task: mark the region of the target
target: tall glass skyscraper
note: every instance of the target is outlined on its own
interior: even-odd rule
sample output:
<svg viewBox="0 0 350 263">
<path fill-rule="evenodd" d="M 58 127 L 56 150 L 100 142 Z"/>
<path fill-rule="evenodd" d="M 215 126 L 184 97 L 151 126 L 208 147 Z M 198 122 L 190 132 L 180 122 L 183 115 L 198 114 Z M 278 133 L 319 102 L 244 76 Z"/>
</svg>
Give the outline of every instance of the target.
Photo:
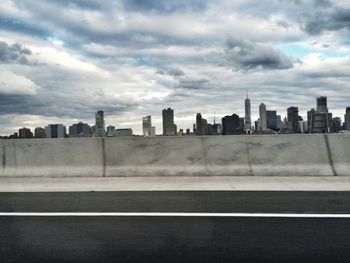
<svg viewBox="0 0 350 263">
<path fill-rule="evenodd" d="M 244 126 L 244 130 L 246 131 L 251 130 L 251 105 L 249 97 L 248 99 L 248 95 L 247 93 L 247 97 L 245 101 L 245 111 Z"/>
<path fill-rule="evenodd" d="M 152 127 L 151 116 L 145 116 L 147 117 L 143 117 L 143 134 L 146 138 L 147 137 L 152 135 Z"/>
<path fill-rule="evenodd" d="M 162 112 L 163 128 L 163 135 L 166 136 L 175 136 L 177 133 L 177 127 L 174 123 L 174 113 L 173 109 L 169 108 L 165 109 L 164 108 Z"/>
<path fill-rule="evenodd" d="M 95 137 L 105 137 L 106 135 L 105 127 L 104 116 L 104 112 L 102 111 L 97 111 L 95 115 Z"/>
</svg>

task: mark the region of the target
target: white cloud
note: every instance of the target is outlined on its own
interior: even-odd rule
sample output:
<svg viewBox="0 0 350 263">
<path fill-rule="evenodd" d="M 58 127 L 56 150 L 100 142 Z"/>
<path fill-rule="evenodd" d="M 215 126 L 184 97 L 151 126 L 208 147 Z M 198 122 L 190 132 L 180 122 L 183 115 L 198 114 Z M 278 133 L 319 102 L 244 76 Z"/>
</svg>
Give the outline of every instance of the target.
<svg viewBox="0 0 350 263">
<path fill-rule="evenodd" d="M 23 76 L 15 74 L 15 73 L 8 71 L 1 71 L 0 74 L 0 94 L 15 95 L 34 95 L 38 93 L 39 90 L 40 92 L 41 87 L 37 85 L 31 80 Z"/>
</svg>

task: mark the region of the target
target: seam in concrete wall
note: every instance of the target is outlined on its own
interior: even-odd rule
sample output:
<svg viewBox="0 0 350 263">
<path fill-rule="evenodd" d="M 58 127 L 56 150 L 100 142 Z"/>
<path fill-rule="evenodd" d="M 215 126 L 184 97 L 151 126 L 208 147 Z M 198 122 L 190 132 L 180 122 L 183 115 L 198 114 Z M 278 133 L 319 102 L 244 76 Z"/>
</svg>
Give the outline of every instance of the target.
<svg viewBox="0 0 350 263">
<path fill-rule="evenodd" d="M 332 171 L 334 175 L 334 176 L 338 176 L 337 172 L 335 168 L 332 155 L 330 147 L 329 139 L 327 134 L 324 134 L 325 141 L 327 152 L 328 157 L 330 166 L 331 166 Z"/>
<path fill-rule="evenodd" d="M 5 145 L 2 145 L 2 169 L 5 170 L 6 168 L 6 150 Z"/>
<path fill-rule="evenodd" d="M 207 176 L 208 175 L 210 175 L 210 173 L 209 173 L 207 164 L 208 156 L 207 148 L 205 146 L 204 142 L 204 138 L 202 137 L 198 138 L 200 139 L 200 142 L 203 155 L 204 161 L 205 163 L 204 164 Z"/>
<path fill-rule="evenodd" d="M 105 139 L 103 138 L 101 138 L 101 143 L 102 159 L 102 164 L 103 168 L 102 177 L 106 177 L 106 169 L 107 165 L 106 154 Z"/>
<path fill-rule="evenodd" d="M 246 142 L 248 141 L 245 142 L 246 146 L 247 160 L 249 168 L 249 174 L 250 176 L 254 176 L 254 174 L 250 156 L 250 145 L 250 144 Z"/>
</svg>

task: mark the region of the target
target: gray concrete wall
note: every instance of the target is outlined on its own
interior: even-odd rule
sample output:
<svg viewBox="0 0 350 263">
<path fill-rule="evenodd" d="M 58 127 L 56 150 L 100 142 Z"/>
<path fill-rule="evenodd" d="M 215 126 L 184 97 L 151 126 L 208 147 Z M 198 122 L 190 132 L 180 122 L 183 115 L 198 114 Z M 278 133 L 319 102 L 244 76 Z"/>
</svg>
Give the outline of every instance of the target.
<svg viewBox="0 0 350 263">
<path fill-rule="evenodd" d="M 2 158 L 0 166 L 0 177 L 73 177 L 154 176 L 297 176 L 350 176 L 350 135 L 338 134 L 340 135 L 273 135 L 186 137 L 125 138 L 91 138 L 12 140 L 0 140 L 0 154 Z"/>
</svg>

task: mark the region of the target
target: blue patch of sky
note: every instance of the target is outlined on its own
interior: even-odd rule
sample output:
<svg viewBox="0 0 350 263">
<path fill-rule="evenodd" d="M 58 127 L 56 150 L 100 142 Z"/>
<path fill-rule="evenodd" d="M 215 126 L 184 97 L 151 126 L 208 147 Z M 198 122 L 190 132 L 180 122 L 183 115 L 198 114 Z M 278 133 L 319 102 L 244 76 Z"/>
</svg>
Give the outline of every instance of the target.
<svg viewBox="0 0 350 263">
<path fill-rule="evenodd" d="M 308 49 L 298 44 L 292 43 L 294 44 L 284 44 L 276 45 L 275 47 L 283 51 L 286 55 L 297 59 L 301 59 L 310 54 L 311 53 L 310 49 Z"/>
</svg>

